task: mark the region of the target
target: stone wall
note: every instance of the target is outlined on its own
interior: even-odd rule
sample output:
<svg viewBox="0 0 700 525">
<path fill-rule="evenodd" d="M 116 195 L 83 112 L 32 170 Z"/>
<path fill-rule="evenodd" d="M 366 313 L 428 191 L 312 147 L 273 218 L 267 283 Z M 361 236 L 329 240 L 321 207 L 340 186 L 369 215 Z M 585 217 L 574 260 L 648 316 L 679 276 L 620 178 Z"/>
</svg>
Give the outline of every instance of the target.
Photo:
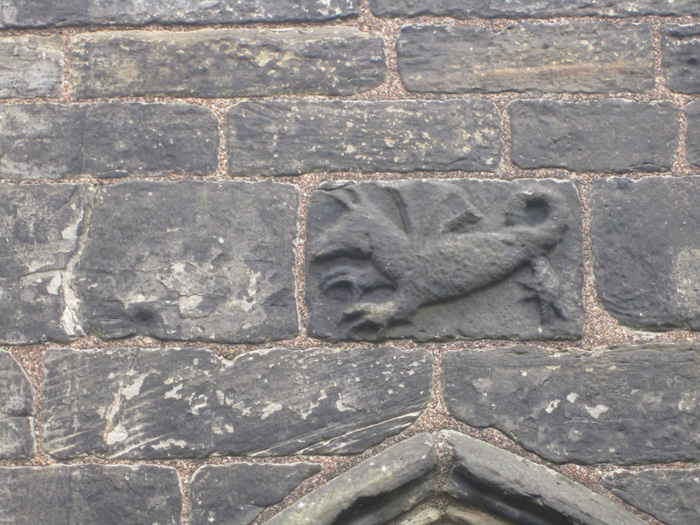
<svg viewBox="0 0 700 525">
<path fill-rule="evenodd" d="M 193 1 L 6 0 L 0 9 L 0 502 L 0 522 L 24 524 L 504 524 L 691 524 L 700 522 L 700 205 L 700 69 L 700 3 L 695 0 L 245 0 Z"/>
</svg>

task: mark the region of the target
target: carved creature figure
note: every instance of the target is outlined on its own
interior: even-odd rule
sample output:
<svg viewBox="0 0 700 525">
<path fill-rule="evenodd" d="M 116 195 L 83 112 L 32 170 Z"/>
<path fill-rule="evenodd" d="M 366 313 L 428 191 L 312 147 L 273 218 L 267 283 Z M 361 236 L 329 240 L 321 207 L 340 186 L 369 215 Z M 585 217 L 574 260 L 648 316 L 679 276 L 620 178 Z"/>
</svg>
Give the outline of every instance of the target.
<svg viewBox="0 0 700 525">
<path fill-rule="evenodd" d="M 415 186 L 401 189 L 391 186 L 350 185 L 328 191 L 327 195 L 338 203 L 342 209 L 340 216 L 323 234 L 310 241 L 312 263 L 328 268 L 320 279 L 321 292 L 329 296 L 342 297 L 348 304 L 341 318 L 346 337 L 384 338 L 388 329 L 410 322 L 412 316 L 423 306 L 461 298 L 496 284 L 525 266 L 530 266 L 529 277 L 521 283 L 529 290 L 531 299 L 539 301 L 543 322 L 553 315 L 567 319 L 565 310 L 557 301 L 558 279 L 544 256 L 562 241 L 568 229 L 568 212 L 562 197 L 556 191 L 534 186 L 514 194 L 504 216 L 486 217 L 472 205 L 465 191 L 455 184 L 445 191 L 443 186 L 429 189 L 443 192 L 436 201 L 440 207 L 427 216 L 424 207 L 414 212 L 405 200 L 415 201 L 426 188 Z"/>
</svg>

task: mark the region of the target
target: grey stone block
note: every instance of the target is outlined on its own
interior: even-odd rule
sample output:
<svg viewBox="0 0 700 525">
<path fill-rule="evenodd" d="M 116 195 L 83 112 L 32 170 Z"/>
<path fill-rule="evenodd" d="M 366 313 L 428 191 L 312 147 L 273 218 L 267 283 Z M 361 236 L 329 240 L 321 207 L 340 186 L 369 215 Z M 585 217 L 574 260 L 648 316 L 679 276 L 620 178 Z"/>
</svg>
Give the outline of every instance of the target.
<svg viewBox="0 0 700 525">
<path fill-rule="evenodd" d="M 558 25 L 524 23 L 511 25 L 497 33 L 489 29 L 427 25 L 404 26 L 398 40 L 398 66 L 401 77 L 408 91 L 442 93 L 493 92 L 516 91 L 587 93 L 612 93 L 620 91 L 644 92 L 654 88 L 655 83 L 653 66 L 651 25 L 647 24 L 616 25 L 611 23 L 582 23 Z"/>
<path fill-rule="evenodd" d="M 84 249 L 76 269 L 73 287 L 80 300 L 79 313 L 86 332 L 110 339 L 139 334 L 170 340 L 190 340 L 236 342 L 258 342 L 288 338 L 296 334 L 298 327 L 293 269 L 295 259 L 294 246 L 297 234 L 298 192 L 292 185 L 267 183 L 182 181 L 178 182 L 153 182 L 137 181 L 103 187 L 98 192 Z"/>
<path fill-rule="evenodd" d="M 696 166 L 700 166 L 700 102 L 694 102 L 687 105 L 685 110 L 687 121 L 686 132 L 687 130 L 686 141 L 688 161 Z"/>
<path fill-rule="evenodd" d="M 0 58 L 3 67 L 0 71 L 0 98 L 19 97 L 27 98 L 34 97 L 59 97 L 62 92 L 62 65 L 63 55 L 62 48 L 63 44 L 62 39 L 59 35 L 44 37 L 31 35 L 4 37 L 0 39 Z"/>
<path fill-rule="evenodd" d="M 303 524 L 328 525 L 335 523 L 380 524 L 387 523 L 431 497 L 435 489 L 435 472 L 437 457 L 429 434 L 421 434 L 402 442 L 380 453 L 334 479 L 266 522 L 270 525 L 299 525 Z"/>
<path fill-rule="evenodd" d="M 643 103 L 622 99 L 568 102 L 538 100 L 516 101 L 509 105 L 512 125 L 512 158 L 517 166 L 525 169 L 554 168 L 611 173 L 668 171 L 672 167 L 679 142 L 677 110 L 668 105 Z"/>
<path fill-rule="evenodd" d="M 9 352 L 0 349 L 0 459 L 24 459 L 31 458 L 36 452 L 36 446 L 33 429 L 34 425 L 34 389 L 29 379 L 24 371 Z"/>
<path fill-rule="evenodd" d="M 167 24 L 181 23 L 190 24 L 211 24 L 257 22 L 311 22 L 358 16 L 359 10 L 359 0 L 257 0 L 224 0 L 212 2 L 204 2 L 193 0 L 173 0 L 166 2 L 159 0 L 128 0 L 116 2 L 103 2 L 99 0 L 52 0 L 48 2 L 38 2 L 34 0 L 7 0 L 0 14 L 0 27 L 34 27 L 97 24 L 130 25 L 140 25 L 152 23 Z"/>
<path fill-rule="evenodd" d="M 684 525 L 700 522 L 700 469 L 688 469 L 658 470 L 654 469 L 633 472 L 622 470 L 615 471 L 604 476 L 600 482 L 623 500 L 669 525 Z"/>
<path fill-rule="evenodd" d="M 582 288 L 582 252 L 580 204 L 574 185 L 549 180 L 508 182 L 468 180 L 420 181 L 331 183 L 312 194 L 307 229 L 307 297 L 310 335 L 333 340 L 374 340 L 409 337 L 419 340 L 492 337 L 520 339 L 575 338 L 583 333 Z"/>
<path fill-rule="evenodd" d="M 525 448 L 554 463 L 612 463 L 628 465 L 700 459 L 700 407 L 698 403 L 697 378 L 700 371 L 700 348 L 690 345 L 649 345 L 616 347 L 595 353 L 571 351 L 558 354 L 534 347 L 517 347 L 483 352 L 465 351 L 448 353 L 444 359 L 445 395 L 449 411 L 456 417 L 470 425 L 497 428 L 510 436 Z"/>
<path fill-rule="evenodd" d="M 74 95 L 80 98 L 127 96 L 159 96 L 221 98 L 293 94 L 302 95 L 349 95 L 369 90 L 383 83 L 386 73 L 384 42 L 380 35 L 346 27 L 318 27 L 305 29 L 267 30 L 251 29 L 221 29 L 186 32 L 149 32 L 141 31 L 85 33 L 73 38 L 70 55 L 71 77 Z"/>
<path fill-rule="evenodd" d="M 700 188 L 700 177 L 677 178 L 663 177 L 652 177 L 637 181 L 621 178 L 596 181 L 593 192 L 592 249 L 597 294 L 604 307 L 623 323 L 631 326 L 654 330 L 681 328 L 700 330 Z"/>
<path fill-rule="evenodd" d="M 150 465 L 118 466 L 90 465 L 0 468 L 0 522 L 21 525 L 54 524 L 92 524 L 119 525 L 129 523 L 170 524 L 175 525 L 180 523 L 181 497 L 177 470 L 167 467 Z"/>
<path fill-rule="evenodd" d="M 280 465 L 272 464 L 253 464 L 207 465 L 199 469 L 195 474 L 190 487 L 192 504 L 191 525 L 208 525 L 212 523 L 223 525 L 248 525 L 267 507 L 279 503 L 305 479 L 321 470 L 320 464 L 302 463 Z"/>
<path fill-rule="evenodd" d="M 213 111 L 200 106 L 181 104 L 97 103 L 68 105 L 50 104 L 25 104 L 0 107 L 0 178 L 36 179 L 41 178 L 153 176 L 172 174 L 206 175 L 216 171 L 218 164 L 218 121 Z"/>
<path fill-rule="evenodd" d="M 700 15 L 700 7 L 696 0 L 515 0 L 432 0 L 428 2 L 421 0 L 371 0 L 372 11 L 379 16 L 419 16 L 423 15 L 448 16 L 464 19 L 475 17 L 546 18 L 569 16 L 590 16 L 621 17 L 651 15 L 694 16 Z"/>
<path fill-rule="evenodd" d="M 536 524 L 575 523 L 590 525 L 641 525 L 645 522 L 587 488 L 546 467 L 539 465 L 508 452 L 453 431 L 444 431 L 443 434 L 454 450 L 454 464 L 447 482 L 446 492 L 458 500 L 487 510 L 505 521 L 479 521 L 475 523 L 531 523 Z"/>
<path fill-rule="evenodd" d="M 380 101 L 376 102 L 314 101 L 275 101 L 255 102 L 247 101 L 236 105 L 228 113 L 229 174 L 234 175 L 295 175 L 317 171 L 354 171 L 369 172 L 392 171 L 496 171 L 501 156 L 500 115 L 493 103 L 481 101 Z"/>
<path fill-rule="evenodd" d="M 51 184 L 33 185 L 0 185 L 0 286 L 0 342 L 14 344 L 35 343 L 49 341 L 66 342 L 81 333 L 75 317 L 75 302 L 70 286 L 80 236 L 84 233 L 86 209 L 91 195 L 88 185 Z"/>
<path fill-rule="evenodd" d="M 230 362 L 223 362 L 205 350 L 57 350 L 47 352 L 43 405 L 43 445 L 56 458 L 72 458 L 87 455 L 115 458 L 137 458 L 206 457 L 212 455 L 235 455 L 348 454 L 359 453 L 408 427 L 426 406 L 431 396 L 432 358 L 427 351 L 376 348 L 364 350 L 263 350 L 247 353 Z"/>
<path fill-rule="evenodd" d="M 662 25 L 662 68 L 668 88 L 676 92 L 690 94 L 700 94 L 700 25 Z"/>
</svg>

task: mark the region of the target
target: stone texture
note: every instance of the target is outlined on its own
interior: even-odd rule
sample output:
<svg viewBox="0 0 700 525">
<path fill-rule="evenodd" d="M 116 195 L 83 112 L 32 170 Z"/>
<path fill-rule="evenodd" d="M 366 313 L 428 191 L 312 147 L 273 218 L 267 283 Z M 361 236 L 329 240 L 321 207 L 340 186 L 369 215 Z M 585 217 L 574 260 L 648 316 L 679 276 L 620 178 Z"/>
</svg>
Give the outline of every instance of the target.
<svg viewBox="0 0 700 525">
<path fill-rule="evenodd" d="M 165 2 L 158 0 L 129 0 L 117 2 L 105 2 L 98 0 L 53 0 L 49 2 L 38 2 L 34 0 L 8 0 L 3 5 L 3 9 L 0 13 L 0 27 L 33 27 L 95 24 L 140 25 L 152 23 L 167 24 L 179 23 L 194 24 L 209 24 L 259 22 L 319 21 L 357 16 L 359 0 L 262 0 L 224 0 L 212 2 L 204 2 L 192 0 L 177 0 Z"/>
<path fill-rule="evenodd" d="M 700 469 L 678 469 L 676 470 L 646 470 L 634 472 L 619 470 L 608 474 L 603 477 L 601 483 L 619 497 L 625 501 L 669 525 L 684 525 L 700 522 Z"/>
<path fill-rule="evenodd" d="M 83 253 L 77 266 L 73 287 L 80 300 L 79 314 L 86 332 L 110 339 L 139 334 L 170 340 L 190 340 L 236 342 L 258 342 L 288 338 L 296 334 L 298 329 L 293 270 L 299 200 L 298 191 L 291 185 L 267 183 L 181 181 L 177 182 L 155 182 L 135 181 L 103 187 L 98 192 Z"/>
<path fill-rule="evenodd" d="M 64 466 L 0 468 L 0 522 L 21 525 L 52 524 L 89 524 L 118 525 L 127 523 L 180 524 L 181 498 L 177 471 L 173 468 L 150 465 L 125 466 L 83 465 Z"/>
<path fill-rule="evenodd" d="M 208 525 L 212 523 L 223 525 L 249 525 L 265 508 L 280 502 L 305 479 L 321 470 L 321 465 L 308 463 L 296 463 L 283 465 L 261 464 L 206 465 L 196 472 L 190 487 L 192 503 L 191 525 Z"/>
<path fill-rule="evenodd" d="M 19 97 L 59 97 L 62 93 L 62 65 L 63 55 L 62 48 L 63 44 L 60 35 L 45 37 L 30 35 L 12 36 L 0 38 L 0 58 L 2 65 L 0 72 L 0 98 Z"/>
<path fill-rule="evenodd" d="M 700 177 L 676 178 L 652 177 L 637 181 L 621 178 L 596 181 L 593 192 L 592 249 L 597 294 L 604 307 L 623 323 L 631 326 L 654 330 L 681 328 L 700 330 L 700 216 Z"/>
<path fill-rule="evenodd" d="M 668 171 L 672 167 L 679 141 L 678 132 L 678 111 L 668 105 L 643 103 L 622 99 L 568 102 L 538 100 L 516 101 L 509 105 L 512 125 L 512 158 L 517 167 L 527 169 L 550 168 L 564 168 L 576 171 L 590 171 L 611 173 Z"/>
<path fill-rule="evenodd" d="M 465 351 L 448 353 L 444 359 L 445 393 L 448 409 L 454 416 L 470 425 L 497 428 L 513 438 L 525 448 L 555 463 L 595 463 L 639 464 L 700 459 L 700 395 L 697 388 L 697 378 L 700 373 L 700 348 L 692 345 L 616 346 L 605 351 L 589 352 L 570 351 L 558 354 L 534 347 L 518 347 L 481 352 Z"/>
<path fill-rule="evenodd" d="M 52 184 L 32 185 L 0 185 L 0 285 L 0 342 L 13 344 L 34 343 L 49 341 L 66 342 L 79 333 L 75 321 L 73 296 L 69 285 L 81 235 L 85 227 L 85 215 L 90 193 L 87 185 Z"/>
<path fill-rule="evenodd" d="M 580 203 L 575 188 L 569 183 L 529 180 L 514 182 L 467 180 L 435 181 L 420 180 L 395 182 L 329 183 L 311 195 L 307 230 L 307 297 L 310 335 L 333 340 L 374 340 L 409 337 L 419 340 L 444 340 L 461 337 L 536 338 L 576 338 L 583 332 Z"/>
<path fill-rule="evenodd" d="M 404 26 L 398 40 L 398 66 L 401 77 L 408 91 L 442 93 L 523 91 L 580 93 L 612 93 L 622 91 L 643 92 L 653 89 L 655 83 L 653 66 L 651 25 L 643 24 L 617 26 L 611 23 L 582 23 L 558 25 L 524 23 L 510 25 L 498 33 L 489 29 L 427 25 Z"/>
<path fill-rule="evenodd" d="M 689 94 L 700 94 L 700 25 L 664 25 L 662 29 L 662 69 L 666 80 L 666 84 L 672 91 Z"/>
<path fill-rule="evenodd" d="M 379 16 L 420 16 L 424 15 L 447 16 L 464 19 L 475 17 L 546 18 L 565 16 L 594 16 L 617 17 L 652 15 L 691 15 L 695 16 L 700 15 L 700 7 L 696 0 L 468 0 L 432 0 L 428 2 L 421 0 L 370 0 L 372 11 Z"/>
<path fill-rule="evenodd" d="M 361 452 L 412 425 L 431 397 L 432 359 L 427 351 L 375 348 L 362 350 L 260 350 L 247 353 L 225 363 L 206 350 L 48 350 L 43 395 L 43 445 L 56 458 L 72 458 L 87 455 L 115 458 L 141 458 L 206 457 L 212 455 L 232 455 L 351 454 Z"/>
<path fill-rule="evenodd" d="M 24 459 L 32 457 L 36 451 L 36 447 L 33 430 L 34 424 L 33 414 L 34 410 L 34 390 L 29 379 L 24 371 L 9 352 L 0 349 L 0 459 Z"/>
<path fill-rule="evenodd" d="M 530 523 L 545 524 L 578 523 L 588 525 L 641 525 L 645 523 L 612 502 L 556 472 L 493 446 L 453 431 L 446 431 L 442 433 L 454 449 L 454 464 L 447 482 L 446 492 L 460 501 L 490 510 L 496 517 L 507 519 L 507 523 Z"/>
<path fill-rule="evenodd" d="M 694 102 L 686 106 L 687 130 L 686 142 L 688 159 L 690 163 L 700 167 L 700 102 Z"/>
<path fill-rule="evenodd" d="M 73 39 L 70 55 L 71 77 L 74 95 L 80 98 L 127 96 L 160 96 L 220 98 L 293 94 L 300 95 L 349 95 L 369 90 L 383 83 L 386 73 L 384 42 L 380 35 L 346 27 L 319 27 L 303 29 L 269 30 L 247 29 L 221 29 L 186 32 L 148 32 L 138 31 L 85 33 Z"/>
<path fill-rule="evenodd" d="M 171 173 L 195 175 L 206 175 L 216 171 L 218 164 L 218 120 L 212 110 L 199 106 L 180 104 L 97 103 L 65 105 L 49 104 L 25 104 L 0 107 L 0 178 L 34 179 L 39 178 L 153 176 L 159 176 Z"/>
<path fill-rule="evenodd" d="M 303 524 L 328 525 L 335 523 L 380 524 L 386 523 L 431 497 L 435 489 L 435 470 L 437 463 L 436 454 L 429 434 L 419 434 L 396 445 L 376 455 L 334 479 L 266 522 L 270 525 L 299 525 Z"/>
<path fill-rule="evenodd" d="M 227 114 L 228 145 L 230 157 L 229 170 L 230 175 L 295 175 L 317 171 L 356 171 L 369 172 L 392 171 L 447 171 L 454 170 L 477 171 L 495 171 L 501 158 L 500 113 L 492 103 L 483 101 L 380 101 L 376 102 L 316 101 L 246 101 L 234 106 Z"/>
</svg>

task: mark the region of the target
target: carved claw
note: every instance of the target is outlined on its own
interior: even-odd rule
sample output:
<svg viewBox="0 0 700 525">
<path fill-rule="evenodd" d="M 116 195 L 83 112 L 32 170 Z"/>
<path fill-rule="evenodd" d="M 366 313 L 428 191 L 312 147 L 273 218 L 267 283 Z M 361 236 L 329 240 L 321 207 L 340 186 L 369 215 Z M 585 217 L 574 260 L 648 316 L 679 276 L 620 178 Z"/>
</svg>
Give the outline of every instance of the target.
<svg viewBox="0 0 700 525">
<path fill-rule="evenodd" d="M 383 303 L 364 303 L 358 304 L 346 310 L 343 314 L 342 321 L 351 323 L 349 330 L 350 336 L 360 331 L 370 331 L 375 333 L 377 338 L 384 337 L 388 327 L 398 321 L 401 321 L 401 309 L 398 304 L 392 301 L 388 301 Z"/>
</svg>

